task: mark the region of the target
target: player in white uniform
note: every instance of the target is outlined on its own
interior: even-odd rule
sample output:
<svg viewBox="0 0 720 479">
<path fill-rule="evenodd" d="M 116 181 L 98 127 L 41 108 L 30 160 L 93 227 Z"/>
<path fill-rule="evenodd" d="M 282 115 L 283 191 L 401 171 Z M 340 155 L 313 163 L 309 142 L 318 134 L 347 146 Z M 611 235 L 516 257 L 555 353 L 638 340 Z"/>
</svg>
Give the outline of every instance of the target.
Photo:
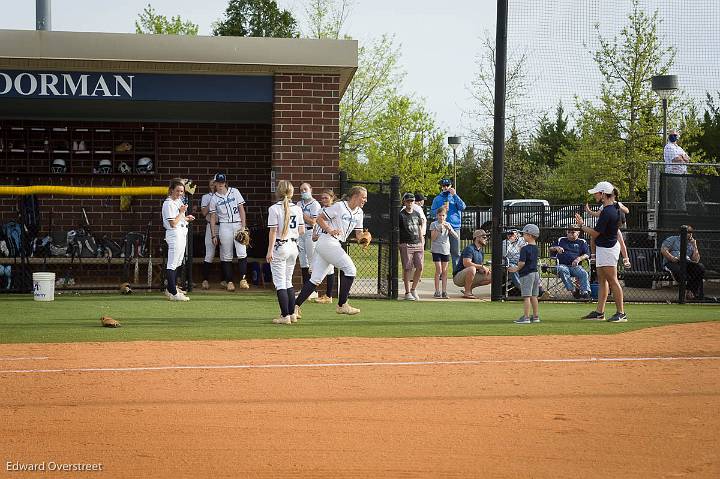
<svg viewBox="0 0 720 479">
<path fill-rule="evenodd" d="M 212 240 L 212 231 L 210 223 L 209 203 L 215 191 L 215 179 L 213 175 L 209 182 L 209 192 L 201 197 L 201 212 L 206 219 L 205 242 L 205 255 L 202 272 L 203 274 L 202 288 L 207 290 L 209 287 L 209 278 L 211 266 L 214 260 L 217 247 Z"/>
<path fill-rule="evenodd" d="M 334 266 L 329 265 L 325 273 L 326 287 L 326 293 L 318 297 L 314 302 L 321 304 L 328 304 L 332 303 L 333 289 L 335 282 Z M 334 204 L 336 197 L 332 189 L 324 189 L 319 198 L 322 209 L 321 212 Z M 322 231 L 322 228 L 316 222 L 312 230 L 312 241 L 317 242 Z"/>
<path fill-rule="evenodd" d="M 360 310 L 351 306 L 347 302 L 350 290 L 356 274 L 356 269 L 352 260 L 342 247 L 341 242 L 346 241 L 351 232 L 355 232 L 356 238 L 359 238 L 363 230 L 363 212 L 362 208 L 367 201 L 367 189 L 356 185 L 349 192 L 347 201 L 340 201 L 329 207 L 318 217 L 318 223 L 322 229 L 317 242 L 312 267 L 312 274 L 310 280 L 305 283 L 301 292 L 296 300 L 296 314 L 301 318 L 301 312 L 299 308 L 321 282 L 327 271 L 329 266 L 336 266 L 345 275 L 341 276 L 338 305 L 335 311 L 339 314 L 357 315 Z"/>
<path fill-rule="evenodd" d="M 300 187 L 301 201 L 296 204 L 302 209 L 305 225 L 307 226 L 306 231 L 298 240 L 299 257 L 303 283 L 311 277 L 309 273 L 315 246 L 312 240 L 312 231 L 313 227 L 316 223 L 316 219 L 321 209 L 321 205 L 312 197 L 312 189 L 309 183 L 302 183 Z"/>
<path fill-rule="evenodd" d="M 166 231 L 165 237 L 168 247 L 168 253 L 166 270 L 167 288 L 168 299 L 175 301 L 189 301 L 189 298 L 176 288 L 176 269 L 182 264 L 185 253 L 188 229 L 187 224 L 195 219 L 193 215 L 186 215 L 187 205 L 182 202 L 185 191 L 185 187 L 182 179 L 176 178 L 170 181 L 169 195 L 164 202 L 162 207 L 163 225 Z"/>
<path fill-rule="evenodd" d="M 295 295 L 292 283 L 292 278 L 295 265 L 299 253 L 297 242 L 305 232 L 303 213 L 300 207 L 290 202 L 295 188 L 289 181 L 282 180 L 277 184 L 276 195 L 279 201 L 269 208 L 268 215 L 269 239 L 266 260 L 270 265 L 281 313 L 279 318 L 272 319 L 274 324 L 289 324 L 298 320 L 294 313 L 295 307 Z"/>
<path fill-rule="evenodd" d="M 215 177 L 216 191 L 209 204 L 209 210 L 211 217 L 210 222 L 212 230 L 212 240 L 215 245 L 220 244 L 220 259 L 223 276 L 228 291 L 234 291 L 235 287 L 232 278 L 232 263 L 235 252 L 239 259 L 240 281 L 239 286 L 243 289 L 248 289 L 249 285 L 245 277 L 247 270 L 247 257 L 246 246 L 235 240 L 235 234 L 246 225 L 246 215 L 244 206 L 245 200 L 237 189 L 227 186 L 227 180 L 225 174 L 217 173 Z"/>
</svg>

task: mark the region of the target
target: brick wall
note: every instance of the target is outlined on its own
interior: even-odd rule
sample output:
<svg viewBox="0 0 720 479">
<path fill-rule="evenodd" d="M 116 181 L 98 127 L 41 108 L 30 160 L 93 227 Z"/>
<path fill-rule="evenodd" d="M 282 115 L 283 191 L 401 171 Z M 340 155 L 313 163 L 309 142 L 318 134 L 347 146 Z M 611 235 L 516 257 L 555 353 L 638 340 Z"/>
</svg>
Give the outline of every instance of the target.
<svg viewBox="0 0 720 479">
<path fill-rule="evenodd" d="M 304 181 L 310 182 L 315 190 L 329 187 L 337 190 L 339 186 L 338 174 L 339 164 L 338 142 L 339 138 L 339 75 L 327 75 L 289 74 L 275 76 L 272 136 L 272 167 L 276 174 L 277 180 L 288 179 L 297 186 Z"/>
<path fill-rule="evenodd" d="M 143 123 L 144 129 L 158 131 L 158 154 L 156 160 L 156 174 L 148 177 L 138 176 L 127 177 L 129 186 L 167 185 L 172 177 L 190 177 L 200 185 L 193 202 L 199 204 L 201 195 L 207 192 L 207 180 L 218 171 L 226 172 L 231 185 L 239 189 L 247 201 L 249 221 L 259 221 L 259 212 L 266 209 L 271 200 L 270 190 L 271 125 L 256 125 L 164 123 L 157 124 Z M 160 211 L 164 197 L 134 197 L 130 212 L 119 212 L 119 197 L 89 197 L 39 196 L 43 232 L 47 232 L 51 215 L 54 230 L 68 230 L 82 225 L 81 207 L 86 209 L 94 232 L 105 233 L 118 240 L 127 231 L 144 231 L 151 220 L 154 249 L 158 248 L 163 232 Z M 14 178 L 0 175 L 0 184 L 47 184 L 81 186 L 121 186 L 122 177 L 65 177 L 47 174 L 35 177 Z M 36 122 L 7 122 L 9 126 L 63 126 L 85 128 L 138 129 L 139 124 L 66 122 L 47 124 Z M 18 206 L 18 198 L 0 196 L 0 223 L 15 218 Z"/>
</svg>

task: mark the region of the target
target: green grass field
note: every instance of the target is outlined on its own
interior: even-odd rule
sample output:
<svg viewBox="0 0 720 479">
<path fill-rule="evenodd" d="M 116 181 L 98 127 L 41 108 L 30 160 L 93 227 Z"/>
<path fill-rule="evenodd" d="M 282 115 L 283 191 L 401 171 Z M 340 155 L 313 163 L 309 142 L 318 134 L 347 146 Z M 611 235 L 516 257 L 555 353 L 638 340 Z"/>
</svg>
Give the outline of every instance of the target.
<svg viewBox="0 0 720 479">
<path fill-rule="evenodd" d="M 720 307 L 695 305 L 630 305 L 626 308 L 631 321 L 623 324 L 584 321 L 577 319 L 591 309 L 592 305 L 541 303 L 542 324 L 516 325 L 511 322 L 522 313 L 522 303 L 458 302 L 411 302 L 380 300 L 352 300 L 352 304 L 362 309 L 362 314 L 353 317 L 335 314 L 335 305 L 306 304 L 303 308 L 304 318 L 294 325 L 273 325 L 270 321 L 277 312 L 276 295 L 268 291 L 230 294 L 192 294 L 192 301 L 185 303 L 168 302 L 160 293 L 136 294 L 129 296 L 90 294 L 79 296 L 60 296 L 53 302 L 34 302 L 30 296 L 7 296 L 0 299 L 0 343 L 112 341 L 161 340 L 202 340 L 274 338 L 369 337 L 458 336 L 575 334 L 606 334 L 670 324 L 720 320 Z M 104 314 L 112 316 L 124 325 L 118 329 L 101 328 L 99 318 Z"/>
</svg>

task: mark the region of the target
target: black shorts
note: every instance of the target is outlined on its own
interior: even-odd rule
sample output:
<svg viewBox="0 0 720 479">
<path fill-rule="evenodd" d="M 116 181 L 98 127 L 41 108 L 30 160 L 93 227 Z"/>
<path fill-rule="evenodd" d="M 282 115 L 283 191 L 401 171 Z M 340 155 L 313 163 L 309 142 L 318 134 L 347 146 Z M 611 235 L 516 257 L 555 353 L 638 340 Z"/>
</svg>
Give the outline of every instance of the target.
<svg viewBox="0 0 720 479">
<path fill-rule="evenodd" d="M 446 262 L 446 263 L 450 261 L 450 255 L 446 255 L 438 253 L 432 253 L 432 261 L 435 262 Z"/>
</svg>

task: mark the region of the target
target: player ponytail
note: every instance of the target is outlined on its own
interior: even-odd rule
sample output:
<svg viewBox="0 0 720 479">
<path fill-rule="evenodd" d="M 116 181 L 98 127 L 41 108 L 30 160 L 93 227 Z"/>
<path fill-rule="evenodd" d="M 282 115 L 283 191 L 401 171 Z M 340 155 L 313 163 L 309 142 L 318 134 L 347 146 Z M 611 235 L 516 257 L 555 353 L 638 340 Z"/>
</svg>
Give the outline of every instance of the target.
<svg viewBox="0 0 720 479">
<path fill-rule="evenodd" d="M 347 199 L 350 199 L 362 193 L 367 193 L 367 189 L 365 187 L 359 186 L 353 186 L 349 191 L 347 194 Z"/>
<path fill-rule="evenodd" d="M 278 199 L 283 201 L 284 221 L 281 235 L 281 239 L 285 239 L 289 228 L 290 218 L 290 202 L 294 192 L 294 187 L 288 180 L 280 180 L 275 191 Z"/>
</svg>

